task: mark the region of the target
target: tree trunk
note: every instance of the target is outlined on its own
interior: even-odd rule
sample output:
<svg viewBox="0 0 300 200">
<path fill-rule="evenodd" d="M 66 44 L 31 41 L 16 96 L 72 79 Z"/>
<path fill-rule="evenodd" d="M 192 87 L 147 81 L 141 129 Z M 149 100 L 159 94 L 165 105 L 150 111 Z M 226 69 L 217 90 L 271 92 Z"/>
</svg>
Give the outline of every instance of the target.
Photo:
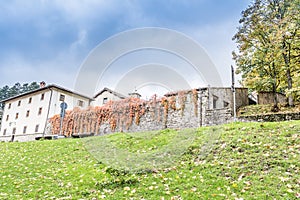
<svg viewBox="0 0 300 200">
<path fill-rule="evenodd" d="M 292 79 L 290 71 L 290 69 L 288 68 L 286 73 L 287 77 L 288 88 L 289 90 L 292 89 Z M 288 104 L 290 107 L 294 106 L 294 101 L 292 95 L 293 94 L 289 94 L 288 99 Z"/>
<path fill-rule="evenodd" d="M 277 75 L 276 70 L 274 66 L 274 63 L 272 63 L 273 66 L 272 67 L 274 71 L 273 70 L 273 74 L 274 78 L 273 76 L 272 86 L 272 90 L 274 97 L 274 104 L 271 110 L 273 112 L 278 112 L 279 110 L 278 103 L 277 92 L 277 88 L 276 84 L 277 86 L 276 77 Z"/>
<path fill-rule="evenodd" d="M 274 103 L 271 110 L 273 112 L 278 112 L 279 111 L 278 102 L 277 94 L 276 89 L 276 83 L 273 83 L 272 91 L 274 96 L 274 100 L 273 98 L 274 102 L 273 100 Z"/>
<path fill-rule="evenodd" d="M 284 59 L 286 70 L 286 74 L 288 90 L 291 90 L 292 88 L 292 80 L 290 68 L 290 44 L 288 44 L 288 47 L 284 41 L 283 43 L 283 49 L 286 49 L 287 51 L 287 53 L 283 52 L 282 55 Z M 293 99 L 292 94 L 289 94 L 288 97 L 288 104 L 290 107 L 294 106 L 294 103 Z"/>
</svg>

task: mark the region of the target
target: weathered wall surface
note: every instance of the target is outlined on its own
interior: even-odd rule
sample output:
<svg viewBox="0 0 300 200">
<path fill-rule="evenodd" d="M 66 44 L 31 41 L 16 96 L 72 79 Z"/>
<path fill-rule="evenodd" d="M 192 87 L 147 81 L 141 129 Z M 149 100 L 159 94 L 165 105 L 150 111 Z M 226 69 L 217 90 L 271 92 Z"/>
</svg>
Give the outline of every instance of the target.
<svg viewBox="0 0 300 200">
<path fill-rule="evenodd" d="M 140 116 L 139 123 L 136 123 L 136 115 L 129 127 L 128 124 L 121 116 L 120 111 L 118 115 L 115 129 L 111 128 L 110 122 L 105 122 L 100 125 L 100 129 L 96 130 L 96 134 L 104 134 L 116 131 L 120 132 L 133 132 L 153 130 L 158 130 L 168 128 L 174 129 L 187 128 L 193 128 L 203 126 L 221 124 L 232 121 L 232 92 L 230 88 L 203 88 L 196 91 L 182 92 L 167 94 L 165 100 L 158 100 L 154 106 L 153 103 L 147 103 L 144 114 Z M 247 89 L 237 89 L 236 93 L 237 93 L 236 97 L 237 107 L 248 105 L 248 93 Z M 213 102 L 212 99 L 218 97 L 217 102 Z M 89 130 L 83 130 L 83 132 L 89 132 Z M 227 104 L 223 103 L 227 101 Z M 214 108 L 215 105 L 218 108 Z"/>
<path fill-rule="evenodd" d="M 227 123 L 231 121 L 232 121 L 232 110 L 227 108 L 222 108 L 224 109 L 217 109 L 207 110 L 205 120 L 205 124 L 208 125 L 215 125 Z"/>
<path fill-rule="evenodd" d="M 273 104 L 274 102 L 274 97 L 275 97 L 273 93 L 271 92 L 260 92 L 258 95 L 258 104 L 263 104 L 261 105 L 269 104 Z M 276 93 L 277 98 L 278 102 L 279 103 L 283 104 L 287 103 L 287 97 L 284 95 L 280 93 Z"/>
<path fill-rule="evenodd" d="M 287 121 L 290 120 L 300 120 L 300 112 L 298 113 L 286 113 L 268 114 L 261 115 L 249 116 L 245 116 L 239 117 L 240 120 L 245 121 L 252 121 L 269 122 Z"/>
<path fill-rule="evenodd" d="M 200 89 L 189 91 L 183 91 L 170 94 L 160 99 L 152 99 L 148 101 L 140 100 L 135 98 L 131 98 L 113 102 L 108 102 L 105 106 L 90 108 L 86 110 L 74 109 L 73 111 L 66 113 L 63 124 L 62 134 L 68 136 L 86 133 L 93 133 L 96 135 L 101 135 L 113 132 L 136 132 L 154 130 L 159 130 L 167 128 L 175 129 L 188 128 L 194 128 L 202 126 L 206 126 L 226 123 L 232 120 L 232 92 L 230 88 L 200 88 Z M 242 89 L 236 91 L 236 101 L 238 106 L 247 105 L 248 101 L 248 97 L 247 89 Z M 60 125 L 60 116 L 55 116 L 50 120 L 51 126 L 44 135 L 58 134 Z M 23 141 L 22 138 L 15 138 L 15 140 Z M 28 140 L 32 140 L 35 138 L 28 137 Z"/>
<path fill-rule="evenodd" d="M 181 98 L 179 94 L 173 94 L 176 98 L 176 110 L 169 107 L 167 116 L 164 113 L 164 107 L 160 104 L 155 108 L 150 109 L 141 117 L 139 125 L 134 124 L 130 127 L 128 131 L 134 132 L 138 131 L 157 130 L 167 128 L 175 129 L 186 128 L 193 128 L 203 126 L 215 125 L 220 124 L 227 123 L 232 121 L 232 92 L 230 88 L 203 88 L 197 91 L 197 98 L 195 98 L 195 94 L 191 92 L 187 94 L 184 102 L 184 106 L 181 105 Z M 248 105 L 248 90 L 244 88 L 241 88 L 236 91 L 236 97 L 237 107 Z M 213 109 L 213 103 L 211 100 L 214 96 L 218 96 L 217 106 L 218 108 Z M 225 108 L 224 101 L 229 103 Z M 124 130 L 124 126 L 123 128 L 120 130 Z"/>
<path fill-rule="evenodd" d="M 146 106 L 146 111 L 141 117 L 138 124 L 132 123 L 130 127 L 126 127 L 126 123 L 119 122 L 115 131 L 133 132 L 155 130 L 159 130 L 167 128 L 175 129 L 184 128 L 188 128 L 197 127 L 201 126 L 200 121 L 199 97 L 197 93 L 197 97 L 191 92 L 188 93 L 170 97 L 169 96 L 167 106 L 163 101 L 159 101 L 154 105 L 150 106 Z M 112 130 L 107 123 L 104 126 L 106 127 L 102 133 L 100 129 L 100 134 L 112 132 Z M 171 102 L 175 102 L 172 107 Z M 174 100 L 170 100 L 171 97 Z"/>
<path fill-rule="evenodd" d="M 210 87 L 212 88 L 203 88 L 202 91 L 208 90 L 206 92 L 208 96 L 207 99 L 207 105 L 208 109 L 222 109 L 227 107 L 228 108 L 233 108 L 233 96 L 232 89 L 230 88 Z M 236 100 L 236 109 L 246 105 L 249 105 L 248 93 L 248 89 L 246 88 L 235 88 Z M 228 104 L 227 106 L 225 105 Z"/>
<path fill-rule="evenodd" d="M 244 106 L 249 105 L 248 90 L 249 89 L 243 88 L 237 88 L 235 89 L 236 93 L 236 109 L 240 109 L 239 108 Z"/>
</svg>

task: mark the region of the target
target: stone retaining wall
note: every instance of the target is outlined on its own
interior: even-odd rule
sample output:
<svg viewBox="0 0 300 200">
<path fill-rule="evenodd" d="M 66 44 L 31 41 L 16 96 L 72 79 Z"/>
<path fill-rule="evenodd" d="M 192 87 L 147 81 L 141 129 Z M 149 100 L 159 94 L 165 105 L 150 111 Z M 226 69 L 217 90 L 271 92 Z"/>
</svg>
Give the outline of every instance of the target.
<svg viewBox="0 0 300 200">
<path fill-rule="evenodd" d="M 244 121 L 253 121 L 270 122 L 286 121 L 291 120 L 300 120 L 300 112 L 296 113 L 286 113 L 268 114 L 261 115 L 249 116 L 241 116 L 240 115 L 239 120 Z"/>
<path fill-rule="evenodd" d="M 19 142 L 31 141 L 35 140 L 36 137 L 40 137 L 43 135 L 40 133 L 36 133 L 38 134 L 28 134 L 16 135 L 14 136 L 13 141 L 14 142 L 18 141 Z M 0 141 L 8 142 L 12 141 L 12 135 L 7 135 L 3 136 L 0 136 Z"/>
</svg>

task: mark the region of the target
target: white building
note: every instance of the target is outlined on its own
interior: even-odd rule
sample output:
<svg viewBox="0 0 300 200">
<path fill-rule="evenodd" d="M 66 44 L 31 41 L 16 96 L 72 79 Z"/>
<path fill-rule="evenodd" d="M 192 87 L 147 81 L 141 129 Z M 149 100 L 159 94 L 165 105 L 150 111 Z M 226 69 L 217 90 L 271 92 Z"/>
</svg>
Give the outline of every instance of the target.
<svg viewBox="0 0 300 200">
<path fill-rule="evenodd" d="M 3 109 L 1 107 L 0 110 L 0 132 L 1 130 L 1 125 L 3 113 Z"/>
<path fill-rule="evenodd" d="M 101 106 L 105 104 L 109 101 L 114 101 L 127 98 L 125 95 L 121 94 L 110 89 L 105 87 L 104 89 L 99 92 L 94 96 L 94 100 L 93 105 L 96 106 Z"/>
<path fill-rule="evenodd" d="M 61 103 L 64 102 L 67 104 L 67 110 L 71 110 L 75 107 L 79 107 L 83 109 L 87 108 L 90 104 L 93 99 L 75 92 L 69 90 L 55 85 L 50 85 L 46 86 L 42 85 L 42 87 L 36 90 L 26 93 L 4 100 L 5 106 L 3 115 L 1 131 L 0 136 L 0 140 L 5 141 L 11 141 L 15 140 L 22 141 L 34 140 L 35 137 L 40 136 L 47 134 L 47 129 L 48 119 L 55 115 L 61 113 Z"/>
</svg>

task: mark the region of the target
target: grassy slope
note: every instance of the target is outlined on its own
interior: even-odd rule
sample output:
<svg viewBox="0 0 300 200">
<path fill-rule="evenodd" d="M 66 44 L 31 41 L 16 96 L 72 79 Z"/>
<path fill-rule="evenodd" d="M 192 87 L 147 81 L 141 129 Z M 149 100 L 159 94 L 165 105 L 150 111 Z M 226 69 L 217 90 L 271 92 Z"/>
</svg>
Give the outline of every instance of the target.
<svg viewBox="0 0 300 200">
<path fill-rule="evenodd" d="M 157 169 L 147 173 L 127 173 L 113 169 L 97 161 L 86 150 L 84 145 L 85 140 L 73 139 L 68 139 L 52 141 L 42 141 L 22 143 L 0 143 L 0 199 L 93 199 L 100 199 L 106 197 L 106 199 L 164 199 L 215 199 L 294 199 L 300 196 L 300 121 L 276 123 L 234 123 L 211 129 L 207 128 L 200 128 L 197 132 L 197 137 L 183 156 L 166 169 Z M 149 137 L 142 140 L 129 134 L 114 134 L 107 137 L 114 145 L 132 152 L 142 151 L 142 153 L 154 151 L 164 147 L 171 140 L 177 132 L 169 131 L 149 132 Z M 217 137 L 210 134 L 217 133 Z"/>
<path fill-rule="evenodd" d="M 273 114 L 275 113 L 271 111 L 273 105 L 269 104 L 265 104 L 267 105 L 255 105 L 247 106 L 240 108 L 238 114 L 241 116 L 255 115 L 260 114 L 258 115 L 265 114 Z M 279 106 L 280 110 L 274 114 L 280 113 L 296 113 L 300 112 L 300 103 L 296 102 L 294 107 L 286 107 L 283 105 L 279 104 Z"/>
</svg>

